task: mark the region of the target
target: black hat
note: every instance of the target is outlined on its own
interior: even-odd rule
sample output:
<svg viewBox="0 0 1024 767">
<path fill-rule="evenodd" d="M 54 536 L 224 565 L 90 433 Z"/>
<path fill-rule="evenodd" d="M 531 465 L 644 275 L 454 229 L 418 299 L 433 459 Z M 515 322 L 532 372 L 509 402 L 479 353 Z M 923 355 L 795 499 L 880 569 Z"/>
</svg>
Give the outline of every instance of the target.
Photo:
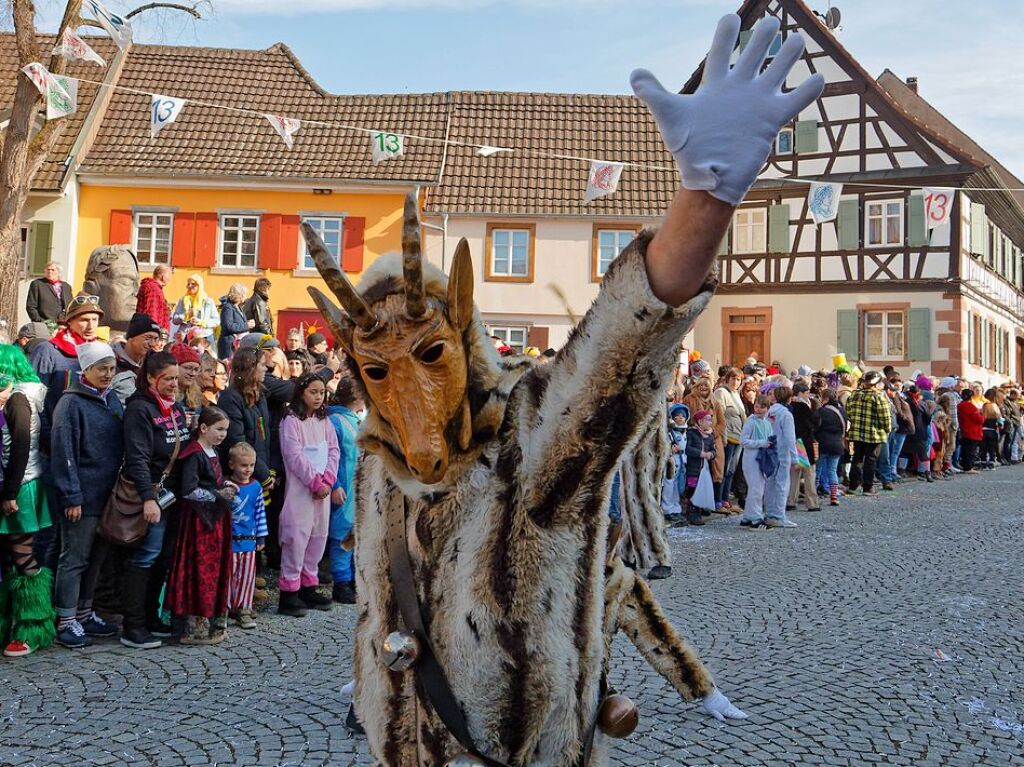
<svg viewBox="0 0 1024 767">
<path fill-rule="evenodd" d="M 326 343 L 326 337 L 322 334 L 318 332 L 314 332 L 308 336 L 307 341 L 307 349 L 317 345 L 321 343 Z"/>
<path fill-rule="evenodd" d="M 125 336 L 127 340 L 150 332 L 160 334 L 162 329 L 149 315 L 141 312 L 136 312 L 129 322 Z"/>
</svg>

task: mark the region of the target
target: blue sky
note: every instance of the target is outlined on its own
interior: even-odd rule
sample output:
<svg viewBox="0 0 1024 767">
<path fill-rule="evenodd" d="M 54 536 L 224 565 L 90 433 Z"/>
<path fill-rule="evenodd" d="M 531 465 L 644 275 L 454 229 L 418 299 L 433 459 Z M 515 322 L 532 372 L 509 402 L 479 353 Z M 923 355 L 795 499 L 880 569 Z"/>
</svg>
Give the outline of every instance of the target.
<svg viewBox="0 0 1024 767">
<path fill-rule="evenodd" d="M 178 44 L 262 48 L 279 41 L 290 46 L 321 85 L 333 92 L 418 92 L 456 89 L 628 93 L 628 74 L 636 65 L 650 68 L 667 84 L 682 84 L 702 57 L 719 16 L 738 8 L 740 0 L 211 0 L 215 13 L 197 25 L 137 19 L 138 39 Z M 1021 107 L 1024 102 L 1024 71 L 1015 52 L 1024 31 L 1020 0 L 834 0 L 844 14 L 840 40 L 874 76 L 887 67 L 900 76 L 918 76 L 921 94 L 1016 173 L 1024 178 L 1024 143 L 1021 139 Z M 109 8 L 121 10 L 141 4 L 142 0 L 107 0 Z M 813 9 L 824 11 L 828 0 L 806 0 Z"/>
</svg>

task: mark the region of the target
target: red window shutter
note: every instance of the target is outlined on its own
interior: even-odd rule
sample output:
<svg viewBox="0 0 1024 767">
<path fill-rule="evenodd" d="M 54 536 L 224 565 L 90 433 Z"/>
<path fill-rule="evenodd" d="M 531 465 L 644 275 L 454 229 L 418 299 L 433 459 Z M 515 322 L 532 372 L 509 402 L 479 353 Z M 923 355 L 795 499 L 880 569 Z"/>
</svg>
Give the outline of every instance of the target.
<svg viewBox="0 0 1024 767">
<path fill-rule="evenodd" d="M 283 268 L 280 266 L 281 248 L 280 236 L 282 214 L 269 213 L 261 215 L 260 226 L 258 262 L 260 268 L 266 270 Z"/>
<path fill-rule="evenodd" d="M 133 216 L 131 210 L 111 210 L 110 223 L 109 244 L 132 244 L 132 230 Z"/>
<path fill-rule="evenodd" d="M 343 238 L 342 269 L 346 272 L 362 272 L 363 266 L 364 238 L 366 219 L 361 217 L 346 217 L 344 221 Z"/>
<path fill-rule="evenodd" d="M 279 264 L 281 269 L 296 269 L 299 265 L 299 253 L 300 219 L 299 215 L 283 215 L 281 219 Z"/>
<path fill-rule="evenodd" d="M 218 226 L 218 214 L 210 212 L 196 213 L 195 233 L 194 266 L 202 268 L 214 267 L 216 261 Z"/>
<path fill-rule="evenodd" d="M 193 263 L 195 240 L 195 227 L 196 213 L 176 213 L 174 216 L 173 229 L 171 263 L 173 267 L 190 267 Z"/>
</svg>

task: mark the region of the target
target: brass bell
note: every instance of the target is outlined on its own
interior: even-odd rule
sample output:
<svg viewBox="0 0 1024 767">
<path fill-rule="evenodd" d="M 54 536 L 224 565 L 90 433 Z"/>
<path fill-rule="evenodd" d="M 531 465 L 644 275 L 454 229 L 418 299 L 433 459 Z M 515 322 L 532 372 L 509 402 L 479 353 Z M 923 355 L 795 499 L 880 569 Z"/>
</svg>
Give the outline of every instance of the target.
<svg viewBox="0 0 1024 767">
<path fill-rule="evenodd" d="M 629 698 L 620 694 L 613 694 L 603 699 L 599 712 L 599 726 L 602 732 L 611 738 L 627 738 L 633 733 L 639 723 L 639 713 L 636 704 Z"/>
<path fill-rule="evenodd" d="M 479 757 L 469 752 L 466 752 L 458 755 L 445 763 L 445 767 L 486 767 L 486 763 Z"/>
<path fill-rule="evenodd" d="M 384 663 L 391 671 L 400 672 L 406 671 L 414 665 L 420 656 L 421 648 L 419 640 L 413 635 L 402 631 L 394 631 L 385 638 L 382 647 L 382 658 Z"/>
</svg>

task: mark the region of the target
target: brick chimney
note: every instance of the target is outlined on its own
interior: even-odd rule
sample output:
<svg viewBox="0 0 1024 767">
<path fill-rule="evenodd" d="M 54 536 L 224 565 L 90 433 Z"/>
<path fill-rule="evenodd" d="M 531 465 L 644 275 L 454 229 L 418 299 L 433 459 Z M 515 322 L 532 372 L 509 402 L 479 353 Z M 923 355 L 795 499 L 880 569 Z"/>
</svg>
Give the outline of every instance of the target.
<svg viewBox="0 0 1024 767">
<path fill-rule="evenodd" d="M 918 78 L 915 76 L 911 77 L 906 77 L 906 84 L 914 93 L 918 93 Z"/>
</svg>

